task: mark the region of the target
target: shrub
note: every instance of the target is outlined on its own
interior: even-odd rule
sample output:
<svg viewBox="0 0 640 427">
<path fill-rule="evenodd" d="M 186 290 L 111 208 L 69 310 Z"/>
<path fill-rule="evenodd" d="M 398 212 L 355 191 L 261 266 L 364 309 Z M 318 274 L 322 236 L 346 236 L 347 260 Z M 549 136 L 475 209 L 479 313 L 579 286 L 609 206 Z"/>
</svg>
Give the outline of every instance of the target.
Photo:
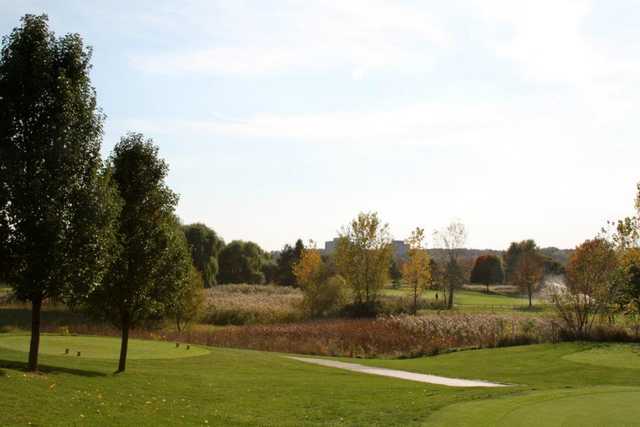
<svg viewBox="0 0 640 427">
<path fill-rule="evenodd" d="M 185 284 L 181 289 L 180 293 L 176 297 L 171 305 L 170 312 L 174 319 L 177 330 L 181 331 L 193 322 L 199 319 L 202 313 L 204 302 L 204 282 L 202 276 L 195 266 L 191 266 L 188 276 L 185 279 Z"/>
<path fill-rule="evenodd" d="M 339 275 L 335 275 L 324 281 L 320 282 L 319 286 L 315 288 L 313 293 L 305 291 L 304 304 L 314 316 L 326 316 L 336 312 L 339 308 L 343 306 L 346 300 L 346 281 Z"/>
<path fill-rule="evenodd" d="M 304 300 L 303 305 L 306 312 L 312 317 L 319 317 L 334 313 L 344 304 L 346 297 L 346 281 L 342 276 L 338 275 L 329 276 L 328 271 L 323 261 L 319 251 L 313 248 L 302 249 L 300 260 L 294 265 L 293 270 L 294 275 L 304 294 Z"/>
</svg>

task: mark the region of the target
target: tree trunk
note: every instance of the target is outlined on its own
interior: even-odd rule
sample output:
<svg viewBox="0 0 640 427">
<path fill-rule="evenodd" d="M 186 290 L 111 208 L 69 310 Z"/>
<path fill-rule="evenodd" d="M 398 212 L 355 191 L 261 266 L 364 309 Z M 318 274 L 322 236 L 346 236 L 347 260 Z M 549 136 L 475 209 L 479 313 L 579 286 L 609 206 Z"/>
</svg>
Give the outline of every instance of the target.
<svg viewBox="0 0 640 427">
<path fill-rule="evenodd" d="M 489 285 L 490 284 L 486 283 L 486 292 L 488 295 L 490 291 L 489 290 Z"/>
<path fill-rule="evenodd" d="M 417 312 L 417 288 L 414 288 L 414 293 L 413 310 L 413 311 L 414 316 Z"/>
<path fill-rule="evenodd" d="M 530 286 L 528 289 L 529 308 L 532 308 L 532 289 Z"/>
<path fill-rule="evenodd" d="M 42 298 L 38 297 L 32 300 L 32 314 L 31 337 L 29 354 L 28 365 L 28 370 L 34 372 L 38 370 L 38 359 L 40 339 L 40 332 L 41 312 Z"/>
<path fill-rule="evenodd" d="M 126 367 L 126 362 L 128 346 L 128 338 L 130 325 L 128 315 L 123 316 L 121 336 L 121 348 L 120 355 L 119 364 L 117 372 L 124 372 Z"/>
<path fill-rule="evenodd" d="M 448 301 L 447 305 L 448 309 L 452 309 L 453 305 L 453 301 L 454 291 L 453 286 L 450 285 L 448 295 Z"/>
</svg>

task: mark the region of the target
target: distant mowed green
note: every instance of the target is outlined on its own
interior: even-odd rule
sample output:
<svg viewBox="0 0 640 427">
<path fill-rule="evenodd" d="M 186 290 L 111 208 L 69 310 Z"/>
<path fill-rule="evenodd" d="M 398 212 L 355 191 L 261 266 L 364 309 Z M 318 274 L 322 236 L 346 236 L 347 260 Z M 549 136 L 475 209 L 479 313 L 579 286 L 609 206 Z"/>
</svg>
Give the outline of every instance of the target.
<svg viewBox="0 0 640 427">
<path fill-rule="evenodd" d="M 530 427 L 542 426 L 555 427 L 614 426 L 640 426 L 640 387 L 610 387 L 604 386 L 562 390 L 537 392 L 520 396 L 476 401 L 448 406 L 427 420 L 426 425 L 436 427 L 450 427 L 515 426 Z"/>
<path fill-rule="evenodd" d="M 103 359 L 119 359 L 120 341 L 113 338 L 89 336 L 70 336 L 42 335 L 40 346 L 40 353 L 50 355 Z M 167 342 L 131 339 L 129 342 L 128 359 L 166 359 L 190 357 L 204 355 L 210 353 L 207 349 L 195 346 L 179 345 Z M 13 350 L 27 352 L 29 348 L 29 335 L 9 335 L 0 337 L 0 347 Z"/>
</svg>

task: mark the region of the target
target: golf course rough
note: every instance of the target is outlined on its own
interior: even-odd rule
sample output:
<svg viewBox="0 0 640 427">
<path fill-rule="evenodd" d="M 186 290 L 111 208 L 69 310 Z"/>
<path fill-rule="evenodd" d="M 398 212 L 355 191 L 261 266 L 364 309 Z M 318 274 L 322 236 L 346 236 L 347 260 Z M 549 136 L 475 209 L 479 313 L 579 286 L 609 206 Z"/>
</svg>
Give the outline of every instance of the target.
<svg viewBox="0 0 640 427">
<path fill-rule="evenodd" d="M 82 336 L 42 335 L 40 342 L 40 353 L 54 356 L 77 357 L 95 359 L 118 359 L 120 348 L 117 340 L 108 337 Z M 180 345 L 170 342 L 129 339 L 127 358 L 132 359 L 169 359 L 199 356 L 209 354 L 209 350 L 196 346 L 192 346 L 187 350 L 187 345 Z M 0 337 L 0 347 L 21 352 L 28 352 L 30 340 L 29 335 L 9 335 Z"/>
</svg>

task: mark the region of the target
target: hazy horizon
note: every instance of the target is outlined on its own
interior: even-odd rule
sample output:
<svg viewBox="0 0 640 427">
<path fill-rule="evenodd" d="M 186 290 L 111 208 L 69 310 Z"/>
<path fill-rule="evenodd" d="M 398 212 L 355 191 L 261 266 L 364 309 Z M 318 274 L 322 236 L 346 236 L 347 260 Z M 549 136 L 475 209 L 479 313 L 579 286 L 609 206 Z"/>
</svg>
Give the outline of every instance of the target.
<svg viewBox="0 0 640 427">
<path fill-rule="evenodd" d="M 106 118 L 103 155 L 128 131 L 138 131 L 153 139 L 170 166 L 169 184 L 181 197 L 177 212 L 185 223 L 204 222 L 226 240 L 253 240 L 266 250 L 278 250 L 300 238 L 324 244 L 361 211 L 377 211 L 396 239 L 403 240 L 415 226 L 426 228 L 429 248 L 435 246 L 430 233 L 456 218 L 468 226 L 468 247 L 505 250 L 511 241 L 533 238 L 542 247 L 571 248 L 596 234 L 608 221 L 632 214 L 638 171 L 640 124 L 633 113 L 640 100 L 640 8 L 632 1 L 543 1 L 457 0 L 449 2 L 386 1 L 285 1 L 93 2 L 16 1 L 0 0 L 0 32 L 7 36 L 25 13 L 49 14 L 50 26 L 59 35 L 77 31 L 94 50 L 92 80 Z"/>
</svg>

